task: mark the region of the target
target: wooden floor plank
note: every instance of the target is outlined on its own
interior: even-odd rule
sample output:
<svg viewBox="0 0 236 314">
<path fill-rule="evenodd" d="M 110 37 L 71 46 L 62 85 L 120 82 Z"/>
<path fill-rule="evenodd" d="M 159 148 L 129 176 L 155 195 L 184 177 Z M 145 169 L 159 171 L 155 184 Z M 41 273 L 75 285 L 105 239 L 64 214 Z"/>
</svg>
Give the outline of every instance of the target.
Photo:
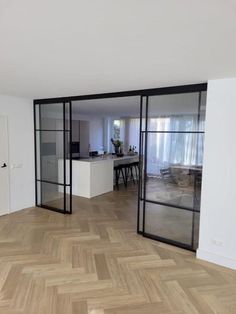
<svg viewBox="0 0 236 314">
<path fill-rule="evenodd" d="M 73 197 L 73 214 L 66 216 L 39 208 L 29 208 L 0 218 L 0 314 L 147 314 L 207 314 L 218 313 L 223 314 L 236 313 L 236 272 L 208 263 L 196 260 L 194 253 L 148 239 L 136 234 L 136 202 L 137 192 L 136 187 L 132 186 L 127 189 L 122 189 L 89 200 L 84 198 Z"/>
</svg>

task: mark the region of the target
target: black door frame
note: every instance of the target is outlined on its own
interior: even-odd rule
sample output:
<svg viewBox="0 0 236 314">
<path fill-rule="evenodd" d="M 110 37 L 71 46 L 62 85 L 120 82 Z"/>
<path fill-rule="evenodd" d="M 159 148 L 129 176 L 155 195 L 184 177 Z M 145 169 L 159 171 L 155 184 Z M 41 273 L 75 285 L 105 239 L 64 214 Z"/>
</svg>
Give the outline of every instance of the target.
<svg viewBox="0 0 236 314">
<path fill-rule="evenodd" d="M 142 117 L 143 97 L 172 94 L 191 93 L 196 92 L 207 91 L 207 83 L 200 83 L 198 84 L 193 84 L 173 86 L 157 88 L 135 90 L 106 93 L 71 96 L 51 98 L 39 99 L 35 99 L 33 103 L 34 105 L 34 129 L 35 151 L 35 206 L 41 206 L 38 204 L 37 185 L 37 158 L 36 135 L 36 115 L 35 111 L 36 105 L 50 104 L 59 103 L 70 103 L 70 113 L 72 113 L 72 101 L 87 100 L 109 98 L 114 98 L 134 96 L 140 96 L 140 128 L 139 141 L 140 145 L 139 149 L 141 149 L 142 139 Z M 179 243 L 175 243 L 175 241 L 171 241 L 171 243 L 168 240 L 154 237 L 152 235 L 144 234 L 139 229 L 140 205 L 140 185 L 142 180 L 139 180 L 138 199 L 137 226 L 137 232 L 143 234 L 144 237 L 148 237 L 156 240 L 182 247 Z M 70 209 L 69 213 L 72 214 L 72 155 L 70 152 Z M 140 152 L 140 164 L 143 162 L 142 157 Z M 47 208 L 55 211 L 62 212 L 61 210 L 56 210 L 52 208 Z M 142 175 L 140 167 L 139 171 L 140 179 Z M 73 117 L 70 114 L 70 123 Z M 70 132 L 70 140 L 72 137 L 72 132 Z M 183 247 L 185 248 L 190 249 L 187 247 Z M 65 195 L 64 198 L 65 201 Z"/>
<path fill-rule="evenodd" d="M 145 237 L 162 242 L 169 244 L 195 252 L 194 244 L 195 216 L 200 213 L 199 209 L 195 208 L 195 203 L 193 208 L 185 207 L 152 200 L 147 200 L 146 195 L 147 166 L 148 135 L 150 133 L 179 133 L 204 134 L 205 132 L 200 130 L 194 131 L 182 131 L 178 132 L 170 131 L 149 131 L 148 127 L 149 109 L 148 111 L 149 99 L 150 96 L 157 96 L 155 95 L 147 95 L 149 94 L 141 96 L 140 119 L 140 141 L 139 139 L 140 147 L 140 175 L 138 195 L 139 200 L 138 203 L 137 226 L 137 233 L 141 234 Z M 146 207 L 146 203 L 149 203 L 166 206 L 192 212 L 192 222 L 191 241 L 190 245 L 148 233 L 145 230 Z M 191 91 L 188 88 L 185 92 L 181 87 L 181 94 L 190 93 L 198 93 L 198 127 L 200 120 L 200 109 L 202 98 L 202 92 L 207 91 L 207 84 L 204 89 L 198 89 L 198 86 Z M 196 178 L 194 181 L 194 196 L 196 193 Z M 179 94 L 177 93 L 166 93 L 164 94 L 158 94 L 160 95 Z M 142 218 L 141 224 L 142 226 L 140 229 L 140 218 Z M 144 124 L 144 128 L 142 125 L 144 120 Z M 198 136 L 197 143 L 199 140 Z M 194 203 L 195 201 L 195 196 L 194 197 Z M 198 157 L 198 151 L 197 154 Z"/>
</svg>

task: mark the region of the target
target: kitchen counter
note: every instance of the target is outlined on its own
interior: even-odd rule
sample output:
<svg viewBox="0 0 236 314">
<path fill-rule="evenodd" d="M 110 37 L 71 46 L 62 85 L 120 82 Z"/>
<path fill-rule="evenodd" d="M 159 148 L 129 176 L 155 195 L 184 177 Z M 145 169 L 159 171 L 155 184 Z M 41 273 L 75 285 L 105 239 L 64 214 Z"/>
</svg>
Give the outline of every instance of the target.
<svg viewBox="0 0 236 314">
<path fill-rule="evenodd" d="M 108 155 L 108 156 L 77 159 L 72 159 L 72 194 L 78 196 L 90 198 L 107 193 L 113 191 L 114 175 L 114 166 L 118 164 L 127 163 L 131 162 L 138 161 L 139 157 L 138 155 L 131 156 L 127 155 L 122 157 L 118 157 L 114 155 Z M 59 178 L 62 178 L 63 174 L 63 160 L 59 160 L 58 170 L 59 172 Z M 69 168 L 69 160 L 66 160 L 67 166 Z"/>
</svg>

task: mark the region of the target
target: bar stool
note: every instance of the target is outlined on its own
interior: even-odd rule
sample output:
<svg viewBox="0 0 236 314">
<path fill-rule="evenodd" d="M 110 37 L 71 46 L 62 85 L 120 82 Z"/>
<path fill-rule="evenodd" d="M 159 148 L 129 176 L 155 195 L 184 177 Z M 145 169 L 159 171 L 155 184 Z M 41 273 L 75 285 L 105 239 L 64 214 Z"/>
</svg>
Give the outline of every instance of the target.
<svg viewBox="0 0 236 314">
<path fill-rule="evenodd" d="M 128 163 L 126 164 L 122 164 L 124 171 L 126 183 L 125 185 L 127 188 L 128 181 L 129 179 L 133 181 L 134 185 L 135 183 L 133 172 L 133 170 L 132 163 Z"/>
<path fill-rule="evenodd" d="M 134 162 L 130 164 L 131 170 L 132 171 L 132 175 L 133 175 L 133 171 L 132 169 L 134 169 L 135 173 L 136 180 L 138 183 L 139 179 L 139 161 L 135 162 Z M 134 176 L 133 176 L 133 180 L 135 184 Z"/>
<path fill-rule="evenodd" d="M 125 186 L 126 187 L 127 187 L 127 183 L 126 176 L 124 172 L 124 167 L 123 167 L 124 165 L 123 164 L 119 164 L 119 165 L 114 166 L 115 176 L 115 185 L 118 191 L 119 189 L 119 185 L 120 173 L 122 176 L 123 182 Z"/>
</svg>

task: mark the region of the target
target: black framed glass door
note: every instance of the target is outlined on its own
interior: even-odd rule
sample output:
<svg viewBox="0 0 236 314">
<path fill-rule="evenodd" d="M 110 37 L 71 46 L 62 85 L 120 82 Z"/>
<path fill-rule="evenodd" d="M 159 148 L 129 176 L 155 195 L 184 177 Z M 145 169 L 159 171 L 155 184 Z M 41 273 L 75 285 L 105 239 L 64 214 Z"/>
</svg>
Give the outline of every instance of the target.
<svg viewBox="0 0 236 314">
<path fill-rule="evenodd" d="M 198 243 L 201 189 L 203 158 L 205 111 L 206 103 L 206 91 L 192 91 L 170 94 L 142 96 L 140 115 L 140 172 L 139 195 L 138 222 L 138 232 L 147 237 L 188 249 L 192 250 L 196 250 Z"/>
<path fill-rule="evenodd" d="M 35 147 L 35 168 L 36 202 L 36 206 L 42 207 L 62 213 L 72 213 L 72 169 L 71 146 L 71 140 L 72 136 L 71 131 L 71 102 L 61 102 L 63 103 L 41 104 L 34 104 Z"/>
</svg>

